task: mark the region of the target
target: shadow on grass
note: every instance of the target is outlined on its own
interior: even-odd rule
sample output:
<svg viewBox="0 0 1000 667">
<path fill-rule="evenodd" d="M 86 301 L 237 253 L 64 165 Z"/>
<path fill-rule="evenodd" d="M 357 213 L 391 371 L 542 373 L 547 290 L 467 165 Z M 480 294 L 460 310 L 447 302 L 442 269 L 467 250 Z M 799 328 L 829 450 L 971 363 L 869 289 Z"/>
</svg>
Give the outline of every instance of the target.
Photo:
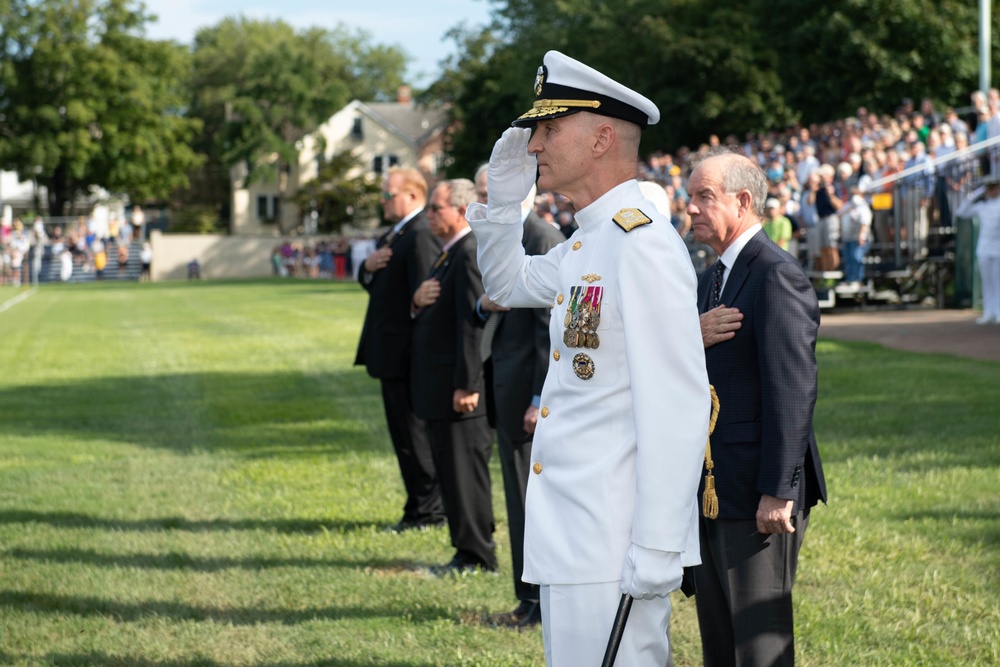
<svg viewBox="0 0 1000 667">
<path fill-rule="evenodd" d="M 946 467 L 1000 467 L 1000 450 L 996 427 L 996 406 L 1000 401 L 1000 385 L 996 381 L 999 365 L 995 363 L 890 350 L 866 343 L 838 343 L 822 344 L 817 353 L 819 368 L 819 395 L 815 412 L 815 426 L 823 460 L 832 463 L 859 457 L 899 458 L 907 470 L 921 471 Z"/>
<path fill-rule="evenodd" d="M 229 450 L 252 457 L 333 455 L 343 453 L 389 452 L 388 438 L 372 438 L 373 425 L 382 426 L 384 419 L 378 385 L 359 368 L 333 373 L 280 372 L 270 373 L 238 373 L 216 372 L 138 376 L 99 377 L 80 381 L 19 386 L 0 390 L 0 405 L 4 406 L 4 417 L 0 422 L 0 436 L 32 438 L 63 435 L 72 440 L 105 440 L 179 451 Z"/>
<path fill-rule="evenodd" d="M 899 525 L 909 525 L 909 522 L 933 521 L 935 525 L 932 531 L 934 535 L 955 535 L 972 544 L 989 547 L 995 558 L 999 552 L 995 549 L 1000 546 L 1000 510 L 969 510 L 944 508 L 938 511 L 900 512 L 892 514 Z"/>
<path fill-rule="evenodd" d="M 235 663 L 219 662 L 211 659 L 194 657 L 181 660 L 151 660 L 132 656 L 124 657 L 95 652 L 74 654 L 60 653 L 51 653 L 43 656 L 27 655 L 22 656 L 0 653 L 1 664 L 11 664 L 18 661 L 49 665 L 56 667 L 232 667 Z M 373 664 L 370 659 L 360 660 L 334 659 L 303 662 L 276 662 L 254 663 L 255 667 L 369 667 Z M 427 663 L 410 661 L 404 662 L 379 662 L 382 667 L 436 667 L 434 663 Z"/>
<path fill-rule="evenodd" d="M 92 597 L 60 595 L 7 590 L 0 590 L 0 610 L 17 611 L 24 613 L 53 614 L 68 614 L 77 616 L 110 618 L 118 622 L 137 622 L 145 620 L 166 618 L 176 621 L 209 621 L 237 626 L 251 626 L 264 623 L 293 625 L 320 620 L 398 618 L 405 614 L 416 623 L 454 619 L 453 614 L 446 609 L 430 605 L 422 605 L 418 608 L 344 606 L 316 607 L 297 609 L 280 609 L 199 606 L 169 601 L 153 601 L 129 603 Z"/>
<path fill-rule="evenodd" d="M 88 528 L 141 532 L 170 530 L 193 532 L 237 531 L 252 531 L 256 530 L 281 533 L 317 533 L 325 531 L 342 533 L 384 528 L 389 524 L 367 521 L 349 521 L 322 519 L 226 519 L 192 520 L 179 517 L 167 517 L 137 520 L 103 518 L 75 512 L 42 512 L 30 510 L 5 510 L 0 513 L 0 524 L 19 524 L 36 523 L 55 527 Z"/>
<path fill-rule="evenodd" d="M 45 563 L 77 564 L 97 567 L 187 571 L 208 573 L 234 569 L 261 570 L 275 568 L 312 568 L 319 567 L 365 569 L 369 568 L 390 573 L 423 573 L 427 571 L 425 566 L 410 561 L 395 559 L 369 559 L 295 558 L 231 558 L 219 557 L 213 558 L 195 557 L 179 552 L 164 554 L 109 554 L 87 549 L 61 549 L 35 550 L 17 548 L 2 553 L 7 558 L 33 561 Z"/>
</svg>

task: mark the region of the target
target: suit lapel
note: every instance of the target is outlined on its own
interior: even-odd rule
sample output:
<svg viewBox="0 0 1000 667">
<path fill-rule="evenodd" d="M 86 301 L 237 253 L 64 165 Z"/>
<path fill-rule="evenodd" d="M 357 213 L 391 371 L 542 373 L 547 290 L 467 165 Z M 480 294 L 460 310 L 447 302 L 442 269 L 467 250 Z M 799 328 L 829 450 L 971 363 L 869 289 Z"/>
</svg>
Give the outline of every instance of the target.
<svg viewBox="0 0 1000 667">
<path fill-rule="evenodd" d="M 760 252 L 762 245 L 761 237 L 767 238 L 765 232 L 761 230 L 751 238 L 740 252 L 727 280 L 719 302 L 731 307 L 750 274 L 750 267 L 753 261 Z M 706 291 L 706 304 L 707 300 L 707 289 Z"/>
</svg>

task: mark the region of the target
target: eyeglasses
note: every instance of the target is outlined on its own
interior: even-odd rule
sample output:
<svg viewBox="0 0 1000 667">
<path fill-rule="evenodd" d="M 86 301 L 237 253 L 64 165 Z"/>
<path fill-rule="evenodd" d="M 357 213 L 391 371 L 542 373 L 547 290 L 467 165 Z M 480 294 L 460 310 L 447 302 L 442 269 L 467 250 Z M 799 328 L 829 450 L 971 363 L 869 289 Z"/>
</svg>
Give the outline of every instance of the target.
<svg viewBox="0 0 1000 667">
<path fill-rule="evenodd" d="M 391 201 L 398 193 L 382 192 L 381 195 L 381 199 L 386 202 Z"/>
<path fill-rule="evenodd" d="M 453 206 L 451 205 L 429 204 L 427 207 L 431 212 L 436 213 L 446 208 L 453 208 Z"/>
</svg>

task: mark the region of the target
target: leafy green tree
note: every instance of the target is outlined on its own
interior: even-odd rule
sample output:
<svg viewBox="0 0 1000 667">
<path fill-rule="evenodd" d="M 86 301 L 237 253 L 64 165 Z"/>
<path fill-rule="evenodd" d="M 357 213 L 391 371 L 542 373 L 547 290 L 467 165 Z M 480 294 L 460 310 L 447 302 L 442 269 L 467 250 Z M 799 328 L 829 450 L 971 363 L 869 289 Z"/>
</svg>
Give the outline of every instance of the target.
<svg viewBox="0 0 1000 667">
<path fill-rule="evenodd" d="M 802 2 L 794 0 L 757 0 L 757 9 L 767 8 L 766 19 L 758 26 L 777 39 L 773 47 L 781 62 L 776 64 L 785 84 L 785 98 L 804 118 L 815 122 L 851 114 L 862 104 L 874 110 L 891 113 L 904 97 L 917 98 L 927 97 L 957 106 L 968 103 L 970 92 L 978 87 L 978 3 L 961 0 L 846 0 L 834 3 Z M 996 52 L 997 14 L 994 8 L 994 52 Z"/>
<path fill-rule="evenodd" d="M 185 49 L 170 42 L 144 39 L 144 26 L 150 19 L 140 3 L 129 0 L 10 0 L 1 4 L 0 74 L 0 167 L 16 171 L 23 180 L 33 179 L 47 189 L 49 214 L 66 215 L 76 197 L 96 187 L 127 194 L 134 200 L 164 197 L 175 188 L 187 184 L 187 172 L 200 160 L 189 145 L 200 124 L 182 116 L 189 59 Z"/>
<path fill-rule="evenodd" d="M 372 44 L 367 33 L 340 26 L 333 30 L 314 28 L 298 31 L 282 21 L 262 21 L 240 18 L 226 18 L 216 25 L 197 31 L 194 48 L 194 70 L 190 115 L 203 120 L 205 129 L 198 145 L 219 181 L 214 193 L 229 193 L 228 171 L 234 165 L 245 164 L 249 181 L 276 179 L 281 193 L 285 193 L 285 173 L 299 154 L 298 141 L 354 98 L 373 100 L 392 98 L 403 81 L 407 56 L 397 48 Z"/>
<path fill-rule="evenodd" d="M 737 134 L 842 118 L 864 105 L 876 110 L 893 111 L 902 97 L 928 97 L 956 105 L 964 103 L 977 84 L 977 5 L 959 0 L 845 0 L 833 3 L 801 0 L 618 0 L 493 0 L 492 24 L 480 33 L 453 32 L 459 50 L 444 75 L 427 93 L 452 103 L 458 130 L 452 135 L 455 172 L 465 173 L 488 156 L 495 137 L 533 101 L 532 78 L 546 50 L 557 49 L 648 95 L 661 109 L 662 121 L 644 132 L 645 150 L 702 143 L 709 134 Z"/>
<path fill-rule="evenodd" d="M 354 223 L 357 219 L 377 217 L 381 188 L 379 182 L 369 181 L 362 176 L 348 178 L 347 174 L 357 166 L 357 161 L 348 150 L 335 155 L 320 168 L 317 178 L 306 184 L 296 193 L 295 202 L 303 212 L 315 211 L 318 215 L 318 229 L 322 232 L 339 232 L 343 225 Z"/>
</svg>

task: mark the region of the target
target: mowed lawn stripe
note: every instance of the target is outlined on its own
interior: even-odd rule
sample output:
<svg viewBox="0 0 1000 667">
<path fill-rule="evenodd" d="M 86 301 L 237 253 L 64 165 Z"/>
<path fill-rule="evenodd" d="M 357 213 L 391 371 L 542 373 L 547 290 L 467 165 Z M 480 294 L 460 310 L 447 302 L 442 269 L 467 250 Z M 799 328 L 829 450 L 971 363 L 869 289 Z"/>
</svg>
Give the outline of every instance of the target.
<svg viewBox="0 0 1000 667">
<path fill-rule="evenodd" d="M 452 555 L 446 529 L 392 536 L 382 530 L 398 519 L 404 495 L 387 435 L 377 382 L 352 365 L 367 296 L 355 283 L 261 279 L 257 281 L 46 286 L 0 315 L 0 640 L 0 663 L 18 665 L 139 665 L 144 667 L 269 665 L 542 666 L 541 631 L 519 633 L 482 626 L 482 615 L 513 607 L 500 470 L 493 460 L 493 491 L 501 574 L 438 581 L 424 572 Z M 889 351 L 872 344 L 821 341 L 817 430 L 831 491 L 831 505 L 815 510 L 800 565 L 796 595 L 798 663 L 806 666 L 875 665 L 990 665 L 1000 663 L 1000 442 L 996 418 L 1000 364 Z M 702 664 L 693 603 L 676 595 L 672 638 L 678 667 Z"/>
</svg>

